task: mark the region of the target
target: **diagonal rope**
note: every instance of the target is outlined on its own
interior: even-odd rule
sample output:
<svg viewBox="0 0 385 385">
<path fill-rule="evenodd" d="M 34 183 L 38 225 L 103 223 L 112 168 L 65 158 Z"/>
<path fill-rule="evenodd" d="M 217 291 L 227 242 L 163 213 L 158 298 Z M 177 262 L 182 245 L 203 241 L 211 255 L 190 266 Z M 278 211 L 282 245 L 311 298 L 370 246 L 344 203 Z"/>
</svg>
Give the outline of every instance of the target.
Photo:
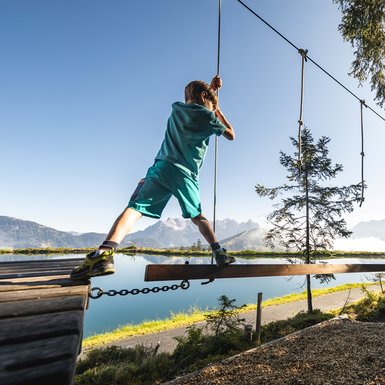
<svg viewBox="0 0 385 385">
<path fill-rule="evenodd" d="M 250 12 L 271 29 L 289 44 L 299 52 L 299 48 L 286 37 L 264 19 L 241 0 L 235 0 L 239 3 Z M 359 101 L 362 100 L 353 92 L 338 80 L 320 65 L 314 60 L 311 57 L 307 56 L 307 59 L 334 81 Z M 365 107 L 372 111 L 376 115 L 381 119 L 385 121 L 385 118 L 376 111 L 371 107 L 365 103 Z"/>
</svg>

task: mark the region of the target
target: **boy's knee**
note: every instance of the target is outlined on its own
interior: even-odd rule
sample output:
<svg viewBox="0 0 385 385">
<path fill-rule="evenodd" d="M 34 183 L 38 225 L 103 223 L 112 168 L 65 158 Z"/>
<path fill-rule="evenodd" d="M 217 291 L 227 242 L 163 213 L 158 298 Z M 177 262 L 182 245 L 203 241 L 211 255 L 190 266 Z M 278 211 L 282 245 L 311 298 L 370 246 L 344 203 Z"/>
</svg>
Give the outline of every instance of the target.
<svg viewBox="0 0 385 385">
<path fill-rule="evenodd" d="M 198 224 L 202 222 L 203 221 L 207 221 L 207 219 L 201 214 L 197 215 L 196 217 L 192 218 L 191 219 L 194 224 Z"/>
</svg>

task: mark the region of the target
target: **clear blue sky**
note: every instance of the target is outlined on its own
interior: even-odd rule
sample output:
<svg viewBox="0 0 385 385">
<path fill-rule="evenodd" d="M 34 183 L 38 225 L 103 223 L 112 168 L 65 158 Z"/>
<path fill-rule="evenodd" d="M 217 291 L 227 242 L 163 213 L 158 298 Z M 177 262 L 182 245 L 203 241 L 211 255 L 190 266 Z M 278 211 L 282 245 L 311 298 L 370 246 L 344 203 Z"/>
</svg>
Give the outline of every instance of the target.
<svg viewBox="0 0 385 385">
<path fill-rule="evenodd" d="M 183 99 L 184 85 L 195 78 L 209 81 L 216 70 L 217 0 L 159 0 L 139 1 L 117 0 L 0 0 L 0 128 L 1 132 L 0 173 L 0 214 L 31 220 L 62 230 L 107 232 L 112 222 L 124 207 L 138 180 L 145 175 L 161 143 L 172 102 Z M 248 12 L 236 0 L 223 0 L 221 74 L 224 84 L 220 97 L 222 109 L 236 130 L 236 141 L 230 142 L 220 138 L 217 217 L 259 221 L 271 210 L 270 201 L 258 198 L 254 190 L 256 182 L 274 186 L 284 182 L 285 172 L 278 162 L 278 150 L 293 151 L 288 137 L 296 135 L 299 109 L 300 57 L 296 51 Z M 332 0 L 267 0 L 263 1 L 247 0 L 248 4 L 297 45 L 309 50 L 309 55 L 374 107 L 369 86 L 357 88 L 357 81 L 347 76 L 352 58 L 352 47 L 343 42 L 338 30 L 340 12 Z M 306 66 L 304 121 L 317 139 L 321 134 L 331 137 L 330 154 L 333 160 L 344 165 L 345 171 L 335 183 L 346 184 L 360 182 L 360 142 L 359 103 L 309 62 Z M 364 205 L 347 218 L 352 225 L 362 220 L 385 219 L 383 164 L 385 136 L 385 123 L 365 110 L 366 179 L 368 188 Z M 201 175 L 202 202 L 205 214 L 212 219 L 213 146 L 207 156 Z M 173 200 L 166 209 L 163 218 L 180 216 L 179 206 Z M 146 219 L 138 229 L 155 222 Z"/>
</svg>

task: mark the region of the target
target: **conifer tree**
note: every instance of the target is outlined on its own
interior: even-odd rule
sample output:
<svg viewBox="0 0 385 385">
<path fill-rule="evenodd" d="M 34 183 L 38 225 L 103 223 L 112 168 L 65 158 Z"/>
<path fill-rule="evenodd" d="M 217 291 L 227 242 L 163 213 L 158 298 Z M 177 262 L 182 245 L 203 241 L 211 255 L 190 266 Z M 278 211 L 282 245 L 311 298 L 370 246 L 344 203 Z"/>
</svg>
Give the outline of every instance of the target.
<svg viewBox="0 0 385 385">
<path fill-rule="evenodd" d="M 333 164 L 328 155 L 328 145 L 330 138 L 323 136 L 315 144 L 309 129 L 303 128 L 301 138 L 301 148 L 302 160 L 299 168 L 298 159 L 298 139 L 290 138 L 293 145 L 296 149 L 293 157 L 280 151 L 280 164 L 288 170 L 287 183 L 277 187 L 269 188 L 259 184 L 256 185 L 256 191 L 259 196 L 274 200 L 281 196 L 280 201 L 273 212 L 269 214 L 268 219 L 273 226 L 268 232 L 265 239 L 269 246 L 279 245 L 284 247 L 287 251 L 296 251 L 299 259 L 304 263 L 310 264 L 315 262 L 317 252 L 332 249 L 334 238 L 339 237 L 348 238 L 351 234 L 342 215 L 353 211 L 355 202 L 360 201 L 361 184 L 354 184 L 347 186 L 330 186 L 330 180 L 334 179 L 343 169 L 342 164 Z M 306 279 L 308 306 L 308 312 L 312 312 L 311 279 L 309 274 Z M 316 276 L 316 278 L 327 280 L 326 276 Z M 288 258 L 290 262 L 295 263 L 294 259 Z"/>
</svg>

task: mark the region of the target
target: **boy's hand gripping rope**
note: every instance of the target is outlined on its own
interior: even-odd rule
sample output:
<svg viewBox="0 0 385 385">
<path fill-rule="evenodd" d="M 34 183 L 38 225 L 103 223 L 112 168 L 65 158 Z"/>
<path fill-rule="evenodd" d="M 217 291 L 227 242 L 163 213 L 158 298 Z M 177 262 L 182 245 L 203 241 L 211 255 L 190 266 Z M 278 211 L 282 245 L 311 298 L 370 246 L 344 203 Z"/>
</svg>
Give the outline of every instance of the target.
<svg viewBox="0 0 385 385">
<path fill-rule="evenodd" d="M 89 290 L 89 297 L 93 299 L 97 299 L 104 295 L 110 296 L 114 296 L 118 295 L 125 296 L 130 294 L 133 295 L 155 293 L 162 292 L 166 292 L 170 290 L 174 291 L 180 288 L 183 290 L 187 290 L 190 286 L 189 280 L 183 280 L 179 285 L 175 284 L 170 286 L 166 285 L 159 287 L 156 286 L 151 288 L 136 289 L 128 290 L 129 289 L 115 290 L 113 289 L 106 291 L 99 287 L 95 287 Z"/>
</svg>

